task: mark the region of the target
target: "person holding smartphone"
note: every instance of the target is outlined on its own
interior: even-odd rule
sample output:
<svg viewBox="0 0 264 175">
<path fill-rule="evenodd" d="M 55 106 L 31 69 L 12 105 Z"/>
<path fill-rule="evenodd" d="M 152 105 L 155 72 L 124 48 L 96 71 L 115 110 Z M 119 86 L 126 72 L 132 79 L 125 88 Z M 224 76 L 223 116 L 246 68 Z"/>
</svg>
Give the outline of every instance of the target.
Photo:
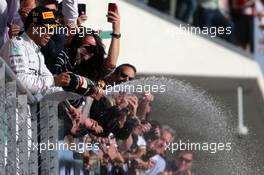
<svg viewBox="0 0 264 175">
<path fill-rule="evenodd" d="M 108 60 L 106 63 L 107 67 L 112 68 L 112 69 L 116 67 L 117 60 L 119 55 L 120 39 L 121 35 L 120 30 L 120 20 L 119 11 L 117 5 L 113 3 L 109 3 L 108 10 L 107 19 L 108 17 L 108 22 L 112 23 L 112 27 L 113 31 L 111 35 L 112 35 L 112 38 L 109 50 L 108 56 Z"/>
<path fill-rule="evenodd" d="M 82 26 L 82 24 L 86 22 L 88 18 L 86 14 L 86 4 L 78 4 L 78 13 L 79 15 L 77 19 L 77 26 Z"/>
<path fill-rule="evenodd" d="M 111 43 L 109 48 L 107 56 L 105 58 L 105 49 L 101 39 L 96 31 L 92 30 L 93 29 L 82 28 L 83 30 L 79 32 L 74 36 L 69 45 L 66 49 L 61 50 L 54 64 L 50 67 L 48 67 L 53 74 L 57 74 L 62 72 L 69 71 L 76 73 L 80 75 L 88 78 L 96 82 L 102 79 L 111 72 L 116 66 L 119 54 L 120 42 L 121 33 L 120 32 L 120 17 L 117 9 L 114 11 L 108 11 L 107 16 L 108 20 L 112 25 L 113 30 Z"/>
</svg>

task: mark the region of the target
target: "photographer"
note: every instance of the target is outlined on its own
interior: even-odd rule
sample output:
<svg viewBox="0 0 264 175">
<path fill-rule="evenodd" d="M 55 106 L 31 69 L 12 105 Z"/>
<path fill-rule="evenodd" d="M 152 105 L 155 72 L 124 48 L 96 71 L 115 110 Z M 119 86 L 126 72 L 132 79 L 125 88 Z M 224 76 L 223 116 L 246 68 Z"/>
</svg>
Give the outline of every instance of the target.
<svg viewBox="0 0 264 175">
<path fill-rule="evenodd" d="M 111 131 L 115 136 L 115 137 L 122 140 L 127 139 L 136 125 L 138 121 L 135 115 L 136 114 L 137 104 L 137 100 L 136 96 L 129 95 L 123 94 L 119 94 L 121 95 L 116 96 L 111 100 L 112 104 L 110 102 L 103 108 L 105 109 L 100 108 L 99 110 L 92 110 L 90 114 L 92 119 L 96 120 L 104 129 L 104 134 L 101 136 L 105 136 L 108 135 Z"/>
<path fill-rule="evenodd" d="M 148 132 L 150 129 L 150 124 L 145 122 L 139 122 L 137 126 L 134 129 L 132 133 L 129 137 L 129 138 L 124 141 L 122 145 L 126 145 L 123 148 L 123 156 L 126 161 L 126 172 L 129 174 L 135 174 L 136 172 L 137 164 L 136 160 L 142 158 L 142 156 L 146 155 L 147 144 L 143 136 L 143 133 Z"/>
<path fill-rule="evenodd" d="M 152 142 L 152 141 L 157 139 L 161 137 L 161 132 L 162 128 L 160 123 L 158 122 L 160 121 L 153 120 L 149 121 L 149 122 L 151 126 L 150 130 L 149 131 L 149 132 L 144 133 L 144 137 L 148 143 Z"/>
<path fill-rule="evenodd" d="M 142 160 L 139 161 L 139 167 L 142 167 L 143 171 L 142 170 L 142 175 L 155 175 L 165 170 L 166 164 L 166 163 L 163 157 L 162 156 L 164 153 L 166 148 L 166 144 L 164 140 L 159 138 L 150 143 L 148 147 L 147 155 L 145 157 L 145 161 L 142 162 Z M 151 164 L 151 166 L 147 166 L 150 164 Z M 144 168 L 147 168 L 145 171 Z"/>
</svg>

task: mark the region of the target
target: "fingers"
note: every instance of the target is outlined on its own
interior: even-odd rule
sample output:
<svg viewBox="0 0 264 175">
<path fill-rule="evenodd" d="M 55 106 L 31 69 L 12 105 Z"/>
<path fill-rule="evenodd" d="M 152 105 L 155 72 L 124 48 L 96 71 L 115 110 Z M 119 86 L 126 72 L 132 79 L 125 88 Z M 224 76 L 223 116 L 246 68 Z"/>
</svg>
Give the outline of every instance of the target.
<svg viewBox="0 0 264 175">
<path fill-rule="evenodd" d="M 23 17 L 27 17 L 29 13 L 31 10 L 31 8 L 24 7 L 26 8 L 21 8 L 20 11 L 20 15 L 25 16 Z"/>
<path fill-rule="evenodd" d="M 71 79 L 70 80 L 70 75 L 67 73 L 62 73 L 58 75 L 55 77 L 55 78 L 57 82 L 55 83 L 59 86 L 69 86 Z"/>
<path fill-rule="evenodd" d="M 151 94 L 144 94 L 144 95 L 143 99 L 149 102 L 155 101 L 154 100 L 154 96 Z"/>
<path fill-rule="evenodd" d="M 78 21 L 79 25 L 85 22 L 85 20 L 86 22 L 88 18 L 87 15 L 86 16 L 84 12 L 81 12 L 81 15 L 78 17 Z"/>
<path fill-rule="evenodd" d="M 70 78 L 69 74 L 66 74 L 62 75 L 63 80 L 69 83 L 70 83 L 71 78 Z"/>
<path fill-rule="evenodd" d="M 137 108 L 138 105 L 138 99 L 135 95 L 133 98 L 134 103 Z"/>
<path fill-rule="evenodd" d="M 70 79 L 70 78 L 69 74 L 65 73 L 62 73 L 57 76 L 61 79 L 65 79 L 66 80 Z"/>
<path fill-rule="evenodd" d="M 128 100 L 129 104 L 133 106 L 135 109 L 138 105 L 138 98 L 135 96 L 129 96 Z"/>
<path fill-rule="evenodd" d="M 98 125 L 97 121 L 96 121 L 92 119 L 90 119 L 91 123 L 91 127 L 96 127 Z"/>
<path fill-rule="evenodd" d="M 96 133 L 102 133 L 103 132 L 103 128 L 102 127 L 98 125 L 98 129 L 97 129 Z"/>
<path fill-rule="evenodd" d="M 151 131 L 150 130 L 151 128 L 151 124 L 149 123 L 142 125 L 142 131 L 145 132 Z"/>
<path fill-rule="evenodd" d="M 68 109 L 67 107 L 66 109 L 68 116 L 69 116 L 73 118 L 74 118 L 75 115 L 76 117 L 76 113 L 74 111 L 74 107 L 72 106 Z"/>
<path fill-rule="evenodd" d="M 118 12 L 108 11 L 108 15 L 106 16 L 110 17 L 111 16 L 119 19 L 120 17 Z"/>
<path fill-rule="evenodd" d="M 147 127 L 149 131 L 151 128 L 151 124 L 149 123 L 147 123 Z"/>
<path fill-rule="evenodd" d="M 84 14 L 79 17 L 82 21 L 86 21 L 88 19 L 87 15 Z"/>
<path fill-rule="evenodd" d="M 75 23 L 67 21 L 64 23 L 66 23 L 66 27 L 70 30 L 78 29 L 78 27 Z M 68 35 L 71 35 L 72 33 L 73 32 L 69 32 Z"/>
<path fill-rule="evenodd" d="M 70 80 L 66 79 L 61 79 L 59 84 L 61 85 L 59 86 L 69 86 L 70 82 Z"/>
<path fill-rule="evenodd" d="M 77 116 L 77 114 L 73 111 L 75 110 L 71 110 L 68 112 L 68 116 L 69 114 L 74 120 Z"/>
<path fill-rule="evenodd" d="M 155 130 L 155 135 L 159 137 L 160 135 L 160 131 L 157 127 Z"/>
<path fill-rule="evenodd" d="M 94 130 L 97 134 L 100 133 L 104 132 L 103 131 L 103 129 L 98 123 L 98 122 L 92 119 L 90 119 L 91 124 L 90 129 Z"/>
<path fill-rule="evenodd" d="M 20 26 L 16 24 L 10 23 L 9 23 L 6 25 L 10 28 L 9 29 L 8 33 L 10 38 L 14 38 L 13 37 L 18 35 L 20 31 Z"/>
<path fill-rule="evenodd" d="M 103 129 L 96 121 L 92 120 L 92 127 L 91 127 L 98 135 L 98 133 L 102 133 L 103 131 Z"/>
<path fill-rule="evenodd" d="M 69 72 L 64 72 L 59 75 L 63 75 L 65 77 L 70 78 Z"/>
<path fill-rule="evenodd" d="M 109 21 L 112 23 L 120 22 L 119 21 L 120 19 L 112 16 L 108 16 Z"/>
<path fill-rule="evenodd" d="M 69 112 L 70 115 L 75 119 L 79 119 L 80 117 L 80 111 L 77 109 L 73 107 L 72 106 Z"/>
<path fill-rule="evenodd" d="M 120 17 L 119 14 L 111 11 L 109 11 L 107 16 L 109 20 L 113 23 L 120 21 Z"/>
<path fill-rule="evenodd" d="M 17 35 L 20 31 L 20 29 L 12 29 L 12 33 L 13 35 Z"/>
<path fill-rule="evenodd" d="M 20 26 L 19 26 L 15 24 L 11 25 L 10 29 L 13 31 L 20 31 Z"/>
</svg>

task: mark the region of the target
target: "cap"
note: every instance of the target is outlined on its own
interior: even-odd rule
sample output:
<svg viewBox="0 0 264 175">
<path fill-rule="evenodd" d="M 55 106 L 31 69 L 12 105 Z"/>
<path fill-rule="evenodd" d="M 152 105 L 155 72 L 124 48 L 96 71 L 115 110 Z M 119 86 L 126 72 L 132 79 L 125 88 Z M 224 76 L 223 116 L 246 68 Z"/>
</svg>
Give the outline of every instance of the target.
<svg viewBox="0 0 264 175">
<path fill-rule="evenodd" d="M 26 20 L 26 23 L 29 24 L 33 22 L 34 23 L 48 27 L 54 27 L 58 26 L 58 22 L 56 20 L 55 13 L 51 10 L 43 6 L 39 6 L 31 10 Z"/>
</svg>

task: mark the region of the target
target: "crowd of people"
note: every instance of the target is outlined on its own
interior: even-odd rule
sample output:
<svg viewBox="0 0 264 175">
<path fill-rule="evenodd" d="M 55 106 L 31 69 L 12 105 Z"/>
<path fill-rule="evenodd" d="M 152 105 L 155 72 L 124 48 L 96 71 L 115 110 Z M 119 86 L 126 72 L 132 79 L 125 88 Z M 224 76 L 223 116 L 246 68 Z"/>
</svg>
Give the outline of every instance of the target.
<svg viewBox="0 0 264 175">
<path fill-rule="evenodd" d="M 85 12 L 81 10 L 76 0 L 63 0 L 60 4 L 55 0 L 2 0 L 0 5 L 1 25 L 0 23 L 1 55 L 12 69 L 21 83 L 33 94 L 48 94 L 65 90 L 79 93 L 83 98 L 65 100 L 60 103 L 58 107 L 62 138 L 65 144 L 71 145 L 77 140 L 83 143 L 95 143 L 99 149 L 84 150 L 82 157 L 84 174 L 120 175 L 124 174 L 139 175 L 192 175 L 193 152 L 189 150 L 178 150 L 177 154 L 173 155 L 167 152 L 166 146 L 174 140 L 175 134 L 174 130 L 151 118 L 151 105 L 155 97 L 150 93 L 145 93 L 138 96 L 122 92 L 106 96 L 104 92 L 106 85 L 113 85 L 133 80 L 137 72 L 136 67 L 128 63 L 117 65 L 121 35 L 120 22 L 120 16 L 117 8 L 107 12 L 107 21 L 112 24 L 112 39 L 107 53 L 98 32 L 82 26 L 87 19 Z M 56 28 L 68 29 L 67 31 L 77 30 L 77 33 L 66 32 L 62 33 L 54 32 Z M 66 167 L 65 174 L 70 174 L 71 170 Z"/>
<path fill-rule="evenodd" d="M 264 2 L 263 0 L 177 0 L 175 14 L 175 18 L 177 18 L 188 24 L 191 24 L 200 28 L 205 27 L 225 27 L 231 27 L 231 34 L 219 35 L 219 37 L 246 50 L 247 51 L 253 53 L 254 51 L 254 21 L 256 16 L 260 22 L 260 29 L 263 30 L 264 8 L 263 4 Z M 168 13 L 170 9 L 170 0 L 162 0 L 158 1 L 154 0 L 148 0 L 148 5 L 157 9 L 163 12 Z"/>
</svg>

